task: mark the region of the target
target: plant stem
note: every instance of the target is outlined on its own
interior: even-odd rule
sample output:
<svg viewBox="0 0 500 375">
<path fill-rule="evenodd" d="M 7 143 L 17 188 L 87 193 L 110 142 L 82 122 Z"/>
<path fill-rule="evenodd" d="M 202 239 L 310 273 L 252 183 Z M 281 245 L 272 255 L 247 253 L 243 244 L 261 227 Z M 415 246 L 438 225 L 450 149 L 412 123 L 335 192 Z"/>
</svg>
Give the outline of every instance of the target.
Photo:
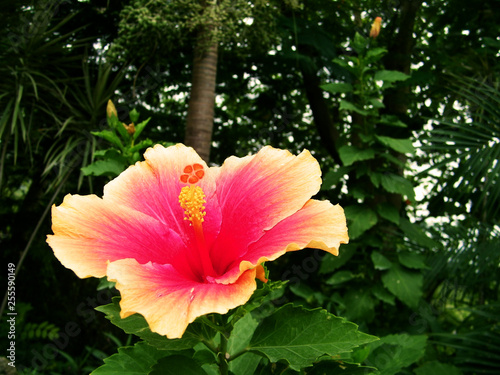
<svg viewBox="0 0 500 375">
<path fill-rule="evenodd" d="M 208 349 L 217 354 L 218 353 L 218 349 L 213 345 L 213 343 L 205 339 L 202 339 L 201 341 Z"/>
<path fill-rule="evenodd" d="M 222 329 L 224 328 L 220 326 L 213 322 L 205 315 L 200 318 L 200 321 L 217 331 L 222 333 Z"/>
<path fill-rule="evenodd" d="M 228 341 L 224 333 L 222 333 L 220 337 L 220 345 L 218 355 L 218 359 L 219 367 L 221 375 L 228 375 L 228 364 L 226 356 L 227 352 L 227 341 Z"/>
</svg>

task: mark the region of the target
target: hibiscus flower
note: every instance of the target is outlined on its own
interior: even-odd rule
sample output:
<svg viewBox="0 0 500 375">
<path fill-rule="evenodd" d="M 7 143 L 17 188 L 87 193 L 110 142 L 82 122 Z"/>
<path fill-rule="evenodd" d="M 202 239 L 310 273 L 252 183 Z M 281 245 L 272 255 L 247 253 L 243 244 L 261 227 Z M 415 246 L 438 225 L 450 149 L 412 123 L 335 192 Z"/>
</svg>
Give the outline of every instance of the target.
<svg viewBox="0 0 500 375">
<path fill-rule="evenodd" d="M 247 302 L 256 288 L 256 278 L 266 281 L 262 263 L 274 260 L 287 252 L 307 248 L 318 248 L 337 255 L 339 245 L 348 241 L 345 217 L 342 208 L 329 202 L 310 199 L 320 188 L 321 172 L 317 162 L 307 150 L 296 156 L 287 151 L 264 146 L 257 154 L 241 158 L 230 157 L 219 167 L 208 167 L 192 148 L 180 144 L 166 148 L 158 144 L 145 152 L 145 160 L 130 167 L 104 187 L 103 197 L 67 195 L 61 205 L 52 207 L 52 229 L 55 235 L 49 235 L 47 241 L 62 264 L 73 271 L 81 278 L 107 276 L 121 293 L 121 318 L 137 313 L 143 315 L 152 330 L 169 338 L 180 338 L 189 324 L 198 317 L 210 313 L 224 313 Z"/>
</svg>

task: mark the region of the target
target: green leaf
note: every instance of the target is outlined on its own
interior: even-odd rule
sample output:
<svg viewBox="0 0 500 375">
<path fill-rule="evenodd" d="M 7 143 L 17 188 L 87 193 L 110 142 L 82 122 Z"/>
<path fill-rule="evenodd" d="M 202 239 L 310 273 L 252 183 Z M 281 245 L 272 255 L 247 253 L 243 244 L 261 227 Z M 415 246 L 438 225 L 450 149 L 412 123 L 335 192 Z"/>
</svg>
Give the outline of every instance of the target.
<svg viewBox="0 0 500 375">
<path fill-rule="evenodd" d="M 462 373 L 458 368 L 452 365 L 443 363 L 437 361 L 425 362 L 422 366 L 415 369 L 414 372 L 417 375 L 433 375 L 437 374 L 442 375 L 461 375 Z"/>
<path fill-rule="evenodd" d="M 91 134 L 104 139 L 116 146 L 122 151 L 124 146 L 122 142 L 116 134 L 108 130 L 102 130 L 104 131 L 96 132 L 91 132 Z"/>
<path fill-rule="evenodd" d="M 85 176 L 93 175 L 94 176 L 110 176 L 114 177 L 119 175 L 120 173 L 124 171 L 127 166 L 127 164 L 120 160 L 112 159 L 107 160 L 98 160 L 93 163 L 81 168 L 82 171 Z"/>
<path fill-rule="evenodd" d="M 107 153 L 120 155 L 120 153 L 114 148 L 109 148 L 111 149 L 98 150 L 94 151 L 94 157 L 101 157 L 105 158 Z"/>
<path fill-rule="evenodd" d="M 234 316 L 240 315 L 240 318 L 246 315 L 247 313 L 259 308 L 273 300 L 280 298 L 283 294 L 285 290 L 285 287 L 288 281 L 280 281 L 269 281 L 266 283 L 261 283 L 261 286 L 256 290 L 254 292 L 248 302 L 238 308 L 237 312 Z"/>
<path fill-rule="evenodd" d="M 118 118 L 116 114 L 111 114 L 111 116 L 107 117 L 107 121 L 109 126 L 111 129 L 115 129 L 119 126 L 122 126 L 122 124 L 120 120 Z"/>
<path fill-rule="evenodd" d="M 129 112 L 129 116 L 132 123 L 136 124 L 139 118 L 139 112 L 134 108 Z"/>
<path fill-rule="evenodd" d="M 355 324 L 333 315 L 322 309 L 309 310 L 302 307 L 295 307 L 289 304 L 277 310 L 270 316 L 264 319 L 257 328 L 250 342 L 249 350 L 265 355 L 272 363 L 281 360 L 286 360 L 290 365 L 290 369 L 297 370 L 306 367 L 311 366 L 316 359 L 323 355 L 333 356 L 352 351 L 352 349 L 360 345 L 376 340 L 377 338 L 358 331 Z"/>
<path fill-rule="evenodd" d="M 126 130 L 125 124 L 120 121 L 119 121 L 112 123 L 114 124 L 113 128 L 118 132 L 122 139 L 126 144 L 129 144 L 131 139 L 132 139 L 132 135 L 128 133 L 127 128 Z"/>
<path fill-rule="evenodd" d="M 149 122 L 151 118 L 149 118 L 136 125 L 135 126 L 135 132 L 133 135 L 133 139 L 136 140 L 140 135 L 144 129 L 145 127 Z"/>
<path fill-rule="evenodd" d="M 382 186 L 385 190 L 391 193 L 399 194 L 407 197 L 413 202 L 415 195 L 414 191 L 413 186 L 410 181 L 401 176 L 390 173 L 384 174 L 380 177 Z"/>
<path fill-rule="evenodd" d="M 342 359 L 346 360 L 346 362 L 347 362 L 355 364 L 359 364 L 364 362 L 368 356 L 370 352 L 370 348 L 369 345 L 365 345 L 354 349 L 353 353 L 349 353 L 349 355 L 348 360 L 346 355 L 342 355 Z"/>
<path fill-rule="evenodd" d="M 389 153 L 386 152 L 378 155 L 379 156 L 388 160 L 388 161 L 396 166 L 398 166 L 403 167 L 400 169 L 405 169 L 405 162 L 399 159 L 395 156 Z"/>
<path fill-rule="evenodd" d="M 380 59 L 386 52 L 387 54 L 387 49 L 379 47 L 380 48 L 372 48 L 368 50 L 366 54 L 366 58 L 370 59 L 371 62 L 376 61 Z"/>
<path fill-rule="evenodd" d="M 398 209 L 393 205 L 388 203 L 383 203 L 378 205 L 377 204 L 376 210 L 377 208 L 377 213 L 383 218 L 393 223 L 398 225 L 400 220 L 400 217 Z"/>
<path fill-rule="evenodd" d="M 371 113 L 367 111 L 346 100 L 341 100 L 340 104 L 339 109 L 344 110 L 357 112 L 357 113 L 362 115 L 363 116 L 367 116 Z"/>
<path fill-rule="evenodd" d="M 358 245 L 354 243 L 350 243 L 342 246 L 337 257 L 332 254 L 328 253 L 327 252 L 324 256 L 322 260 L 319 272 L 321 274 L 330 273 L 339 268 L 343 266 L 354 254 Z"/>
<path fill-rule="evenodd" d="M 376 270 L 386 270 L 391 268 L 393 264 L 390 260 L 389 260 L 383 255 L 376 251 L 372 251 L 371 256 L 372 261 Z"/>
<path fill-rule="evenodd" d="M 195 352 L 192 357 L 195 361 L 201 365 L 206 364 L 215 364 L 217 360 L 216 353 L 211 350 L 209 350 L 205 344 L 200 342 L 199 344 L 198 344 L 193 348 Z"/>
<path fill-rule="evenodd" d="M 291 283 L 289 287 L 290 291 L 294 293 L 295 295 L 300 297 L 304 299 L 308 304 L 314 304 L 316 298 L 320 303 L 324 300 L 324 295 L 320 292 L 316 291 L 305 283 L 299 282 L 301 283 Z"/>
<path fill-rule="evenodd" d="M 259 364 L 263 359 L 262 356 L 256 354 L 251 352 L 248 352 L 230 361 L 229 365 L 229 369 L 231 374 L 240 375 L 252 375 L 256 374 L 256 370 Z"/>
<path fill-rule="evenodd" d="M 345 145 L 338 149 L 339 155 L 341 159 L 344 166 L 348 166 L 352 164 L 357 161 L 360 161 L 372 159 L 375 157 L 375 153 L 373 149 L 365 149 L 363 150 L 353 146 Z"/>
<path fill-rule="evenodd" d="M 364 200 L 367 196 L 371 196 L 361 187 L 355 187 L 351 189 L 351 194 L 353 198 L 359 201 L 360 200 Z"/>
<path fill-rule="evenodd" d="M 389 304 L 393 306 L 395 305 L 395 296 L 389 292 L 383 287 L 379 284 L 376 284 L 371 290 L 373 295 L 378 299 L 385 303 Z"/>
<path fill-rule="evenodd" d="M 187 357 L 179 355 L 173 355 L 161 359 L 153 366 L 152 371 L 147 374 L 150 375 L 180 375 L 178 374 L 187 375 L 201 375 L 206 373 L 203 369 L 194 359 Z"/>
<path fill-rule="evenodd" d="M 369 290 L 356 289 L 352 289 L 346 293 L 343 299 L 345 306 L 345 311 L 342 315 L 347 319 L 356 321 L 361 320 L 366 322 L 370 322 L 375 316 L 374 308 L 375 306 L 375 302 Z"/>
<path fill-rule="evenodd" d="M 381 177 L 382 175 L 383 174 L 370 171 L 368 174 L 373 185 L 377 188 L 379 188 L 381 181 Z"/>
<path fill-rule="evenodd" d="M 234 327 L 228 340 L 227 352 L 231 355 L 233 355 L 241 351 L 247 347 L 253 335 L 253 334 L 259 323 L 256 319 L 253 318 L 252 314 L 247 313 L 240 319 L 234 324 Z"/>
<path fill-rule="evenodd" d="M 386 146 L 389 147 L 394 150 L 401 153 L 408 153 L 412 154 L 416 151 L 415 150 L 410 139 L 403 139 L 395 138 L 384 136 L 380 136 L 376 135 L 376 139 L 381 143 Z"/>
<path fill-rule="evenodd" d="M 105 277 L 103 277 L 99 279 L 99 283 L 97 287 L 97 290 L 111 289 L 111 288 L 115 287 L 116 283 L 115 282 L 107 281 L 109 280 Z"/>
<path fill-rule="evenodd" d="M 401 264 L 409 268 L 418 269 L 424 269 L 428 268 L 425 263 L 425 258 L 422 254 L 408 251 L 403 251 L 398 253 L 398 258 Z"/>
<path fill-rule="evenodd" d="M 332 276 L 326 280 L 326 284 L 331 285 L 337 285 L 353 279 L 356 276 L 350 271 L 344 270 L 336 272 L 333 276 Z"/>
<path fill-rule="evenodd" d="M 380 123 L 387 125 L 404 128 L 407 128 L 407 125 L 400 120 L 397 116 L 393 115 L 382 115 L 380 119 Z"/>
<path fill-rule="evenodd" d="M 350 168 L 343 167 L 339 167 L 336 169 L 330 169 L 323 177 L 323 182 L 321 188 L 321 190 L 329 190 L 334 186 L 335 186 L 340 182 L 344 175 L 345 175 L 349 172 Z"/>
<path fill-rule="evenodd" d="M 202 374 L 204 375 L 220 375 L 220 373 L 219 366 L 215 363 L 211 363 L 213 364 L 203 364 L 202 367 L 202 369 L 206 372 Z"/>
<path fill-rule="evenodd" d="M 356 32 L 354 37 L 354 41 L 353 39 L 350 44 L 353 49 L 360 55 L 364 54 L 364 52 L 368 45 L 369 40 L 361 35 L 360 33 Z"/>
<path fill-rule="evenodd" d="M 405 269 L 394 263 L 393 265 L 382 277 L 382 281 L 385 287 L 400 300 L 411 308 L 417 308 L 419 301 L 422 296 L 423 280 L 423 276 L 421 273 Z"/>
<path fill-rule="evenodd" d="M 423 335 L 417 335 L 413 336 L 406 334 L 399 334 L 382 337 L 378 342 L 368 344 L 372 350 L 366 362 L 368 364 L 378 368 L 377 375 L 393 375 L 398 373 L 405 368 L 420 360 L 424 355 L 427 342 L 427 337 Z"/>
<path fill-rule="evenodd" d="M 320 86 L 322 89 L 331 93 L 344 93 L 351 92 L 353 91 L 353 87 L 351 84 L 347 83 L 328 83 Z"/>
<path fill-rule="evenodd" d="M 145 375 L 149 374 L 153 365 L 161 358 L 169 354 L 168 351 L 159 350 L 152 346 L 144 342 L 140 342 L 131 347 L 126 347 L 118 348 L 118 353 L 103 360 L 105 364 L 92 372 L 91 375 Z"/>
<path fill-rule="evenodd" d="M 365 366 L 361 366 L 358 364 L 349 363 L 344 361 L 328 361 L 324 360 L 315 365 L 312 369 L 307 371 L 307 375 L 368 375 L 376 373 L 376 368 L 372 367 Z"/>
<path fill-rule="evenodd" d="M 411 77 L 399 71 L 391 70 L 380 70 L 375 73 L 374 78 L 377 81 L 391 82 L 402 81 L 406 80 Z"/>
<path fill-rule="evenodd" d="M 373 139 L 374 139 L 374 135 L 372 134 L 365 134 L 358 132 L 357 131 L 357 136 L 360 138 L 363 143 L 368 144 L 372 143 Z"/>
<path fill-rule="evenodd" d="M 412 223 L 406 219 L 402 218 L 400 220 L 400 227 L 408 238 L 413 241 L 420 245 L 430 249 L 439 247 L 439 244 L 428 236 L 425 233 L 417 224 Z"/>
<path fill-rule="evenodd" d="M 182 339 L 169 339 L 165 336 L 160 335 L 151 331 L 147 322 L 141 315 L 137 314 L 132 315 L 124 319 L 120 317 L 119 297 L 114 297 L 112 303 L 107 305 L 96 307 L 96 310 L 105 313 L 107 318 L 112 323 L 125 331 L 125 333 L 137 335 L 141 338 L 157 348 L 165 350 L 180 350 L 189 349 L 195 346 L 200 340 L 199 334 L 195 333 L 193 335 L 194 326 L 193 328 L 194 323 L 190 324 Z"/>
<path fill-rule="evenodd" d="M 354 69 L 348 64 L 349 59 L 347 58 L 349 57 L 344 55 L 342 58 L 334 58 L 332 61 L 340 66 L 345 68 L 351 71 Z"/>
<path fill-rule="evenodd" d="M 370 100 L 369 98 L 369 103 L 375 108 L 380 109 L 385 108 L 385 106 L 381 100 L 377 98 L 371 98 Z"/>
<path fill-rule="evenodd" d="M 354 206 L 348 206 L 344 209 L 346 217 L 350 221 L 350 225 L 348 225 L 349 232 L 349 236 L 352 240 L 358 237 L 366 231 L 374 226 L 378 221 L 377 215 L 374 211 L 369 208 L 365 206 L 359 205 Z"/>
<path fill-rule="evenodd" d="M 151 146 L 153 142 L 149 139 L 145 139 L 129 149 L 129 152 L 132 153 L 139 151 L 144 148 Z"/>
</svg>

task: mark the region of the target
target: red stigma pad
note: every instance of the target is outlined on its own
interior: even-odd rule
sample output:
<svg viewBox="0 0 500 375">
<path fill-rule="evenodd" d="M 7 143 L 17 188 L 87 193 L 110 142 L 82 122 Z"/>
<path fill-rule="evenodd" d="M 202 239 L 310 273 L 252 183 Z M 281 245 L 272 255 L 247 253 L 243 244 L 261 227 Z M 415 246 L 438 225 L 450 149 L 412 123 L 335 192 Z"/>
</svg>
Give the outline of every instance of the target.
<svg viewBox="0 0 500 375">
<path fill-rule="evenodd" d="M 187 183 L 194 184 L 196 183 L 204 177 L 205 171 L 204 173 L 204 168 L 201 164 L 195 163 L 196 164 L 184 166 L 183 173 L 180 177 L 180 181 L 183 183 Z"/>
</svg>

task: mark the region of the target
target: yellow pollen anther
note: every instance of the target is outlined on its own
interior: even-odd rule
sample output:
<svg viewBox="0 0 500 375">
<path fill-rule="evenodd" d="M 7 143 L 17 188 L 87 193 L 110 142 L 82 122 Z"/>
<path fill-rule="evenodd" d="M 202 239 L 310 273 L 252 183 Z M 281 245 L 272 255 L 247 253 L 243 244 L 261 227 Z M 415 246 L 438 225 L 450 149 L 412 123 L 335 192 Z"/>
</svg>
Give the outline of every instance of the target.
<svg viewBox="0 0 500 375">
<path fill-rule="evenodd" d="M 185 220 L 190 220 L 194 224 L 201 224 L 204 220 L 204 216 L 206 215 L 205 208 L 204 204 L 206 204 L 205 195 L 201 187 L 192 185 L 190 186 L 186 186 L 182 188 L 179 197 L 179 201 L 180 205 L 185 211 Z"/>
</svg>

